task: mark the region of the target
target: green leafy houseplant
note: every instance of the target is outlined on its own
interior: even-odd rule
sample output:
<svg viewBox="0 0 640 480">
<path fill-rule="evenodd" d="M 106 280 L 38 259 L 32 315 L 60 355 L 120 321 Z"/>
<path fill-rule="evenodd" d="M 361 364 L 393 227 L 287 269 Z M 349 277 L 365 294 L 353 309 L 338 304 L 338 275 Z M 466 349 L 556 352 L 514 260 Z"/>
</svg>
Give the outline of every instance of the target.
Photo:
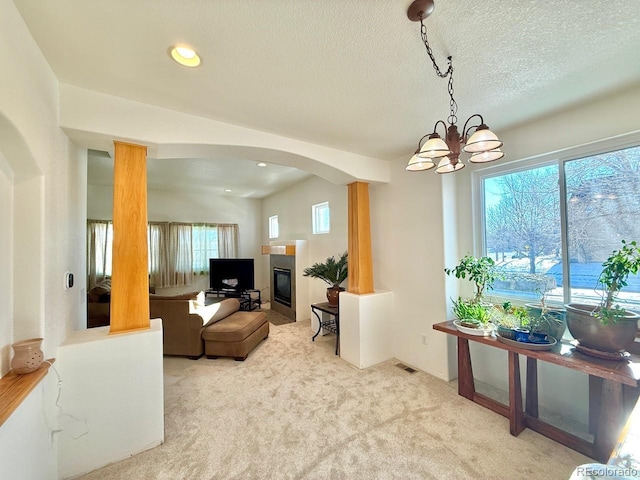
<svg viewBox="0 0 640 480">
<path fill-rule="evenodd" d="M 475 302 L 470 302 L 459 297 L 453 303 L 452 311 L 457 318 L 461 320 L 461 325 L 473 328 L 483 328 L 490 322 L 490 316 L 488 307 Z"/>
<path fill-rule="evenodd" d="M 319 262 L 314 264 L 310 267 L 304 269 L 303 276 L 317 278 L 325 282 L 330 286 L 327 290 L 327 298 L 331 306 L 337 306 L 338 298 L 338 291 L 344 290 L 339 286 L 348 278 L 348 252 L 344 252 L 337 261 L 334 256 L 328 257 L 325 262 Z"/>
<path fill-rule="evenodd" d="M 328 257 L 325 262 L 312 264 L 312 266 L 304 269 L 303 275 L 308 277 L 317 278 L 322 280 L 332 287 L 337 288 L 348 278 L 348 253 L 344 252 L 337 261 L 334 256 Z"/>
<path fill-rule="evenodd" d="M 603 269 L 597 281 L 602 288 L 602 300 L 598 306 L 573 303 L 566 305 L 567 315 L 567 326 L 571 334 L 579 343 L 579 347 L 605 352 L 618 356 L 633 344 L 637 331 L 637 322 L 640 317 L 635 313 L 624 309 L 615 303 L 618 294 L 623 287 L 627 285 L 629 275 L 637 273 L 640 269 L 640 249 L 635 241 L 628 242 L 622 239 L 622 247 L 612 253 L 602 265 Z M 592 354 L 588 349 L 584 352 Z"/>
<path fill-rule="evenodd" d="M 618 250 L 613 252 L 611 256 L 602 264 L 603 269 L 599 277 L 598 282 L 603 288 L 603 297 L 599 310 L 596 315 L 604 324 L 617 321 L 617 319 L 624 316 L 625 310 L 614 304 L 616 298 L 621 289 L 627 285 L 627 281 L 630 274 L 637 274 L 640 268 L 640 249 L 637 245 L 636 241 L 627 242 L 622 239 L 622 247 Z"/>
<path fill-rule="evenodd" d="M 477 258 L 470 255 L 465 255 L 457 266 L 451 269 L 446 267 L 444 270 L 447 275 L 454 275 L 459 279 L 468 279 L 474 283 L 475 289 L 474 302 L 478 303 L 482 301 L 485 289 L 489 290 L 493 288 L 493 283 L 501 277 L 495 266 L 494 260 L 489 257 L 483 257 Z"/>
</svg>

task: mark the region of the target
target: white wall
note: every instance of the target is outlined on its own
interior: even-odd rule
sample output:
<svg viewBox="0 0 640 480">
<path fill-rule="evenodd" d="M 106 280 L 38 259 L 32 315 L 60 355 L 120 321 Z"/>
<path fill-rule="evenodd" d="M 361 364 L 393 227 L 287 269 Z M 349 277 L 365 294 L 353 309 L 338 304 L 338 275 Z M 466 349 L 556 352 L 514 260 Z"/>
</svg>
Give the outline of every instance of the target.
<svg viewBox="0 0 640 480">
<path fill-rule="evenodd" d="M 64 271 L 77 273 L 84 270 L 82 257 L 85 247 L 82 230 L 77 230 L 79 189 L 78 178 L 81 173 L 76 154 L 58 124 L 59 106 L 58 83 L 12 2 L 3 0 L 0 4 L 0 64 L 3 73 L 0 77 L 0 153 L 4 158 L 0 182 L 0 216 L 4 221 L 0 241 L 4 245 L 0 258 L 0 284 L 4 285 L 0 318 L 0 376 L 9 370 L 7 351 L 12 343 L 30 336 L 44 336 L 43 349 L 46 357 L 54 357 L 69 328 L 79 323 L 79 289 L 63 290 Z M 14 462 L 0 462 L 0 478 L 25 479 L 51 479 L 57 476 L 57 442 L 50 442 L 50 428 L 42 419 L 43 412 L 53 408 L 56 391 L 40 384 L 0 430 L 0 452 L 21 452 L 13 456 Z M 14 460 L 34 463 L 28 469 Z"/>
<path fill-rule="evenodd" d="M 243 198 L 230 195 L 209 194 L 200 192 L 183 192 L 164 190 L 148 189 L 148 220 L 154 221 L 200 222 L 215 223 L 237 223 L 239 227 L 239 258 L 255 258 L 255 268 L 256 288 L 263 288 L 269 285 L 262 283 L 263 277 L 260 246 L 261 246 L 261 201 L 257 199 Z M 89 185 L 87 191 L 87 218 L 96 219 L 112 219 L 113 197 L 113 190 L 112 186 Z M 208 289 L 208 276 L 199 276 L 193 285 L 186 287 L 158 289 L 157 292 L 169 295 L 194 290 Z"/>
<path fill-rule="evenodd" d="M 57 391 L 55 374 L 50 371 L 47 375 L 0 428 L 0 478 L 15 480 L 52 480 L 57 478 L 57 457 L 50 453 L 55 451 L 52 446 L 53 435 L 49 432 L 57 425 L 56 411 L 51 400 L 55 395 Z"/>
<path fill-rule="evenodd" d="M 0 377 L 10 369 L 11 344 L 13 337 L 13 304 L 12 300 L 13 294 L 13 261 L 12 257 L 13 247 L 12 235 L 13 229 L 13 173 L 1 152 L 0 153 L 0 223 L 1 227 L 0 232 L 0 305 L 3 305 L 0 309 Z"/>
<path fill-rule="evenodd" d="M 408 157 L 398 159 L 391 164 L 391 182 L 387 185 L 371 186 L 371 221 L 375 287 L 393 292 L 392 330 L 394 334 L 394 356 L 405 363 L 447 380 L 452 377 L 446 335 L 432 330 L 432 324 L 446 320 L 446 301 L 444 267 L 445 250 L 443 216 L 442 199 L 442 178 L 431 171 L 423 172 L 405 172 Z M 426 345 L 421 342 L 423 334 L 426 338 Z"/>
<path fill-rule="evenodd" d="M 284 190 L 262 199 L 262 245 L 268 245 L 274 241 L 308 240 L 308 266 L 314 263 L 325 261 L 328 256 L 338 256 L 347 250 L 348 232 L 347 187 L 343 185 L 335 185 L 318 177 L 311 177 Z M 318 235 L 312 234 L 312 205 L 329 201 L 330 215 L 330 233 Z M 309 303 L 325 302 L 327 284 L 317 279 L 308 279 Z M 279 238 L 269 239 L 268 218 L 278 214 L 279 226 Z M 264 255 L 262 260 L 263 284 L 269 286 L 269 255 Z"/>
<path fill-rule="evenodd" d="M 164 406 L 163 383 L 162 328 L 161 319 L 154 319 L 149 330 L 110 335 L 106 326 L 76 332 L 60 347 L 58 363 L 62 379 L 61 410 L 59 440 L 59 467 L 58 478 L 68 478 L 91 471 L 161 444 L 164 440 Z"/>
</svg>

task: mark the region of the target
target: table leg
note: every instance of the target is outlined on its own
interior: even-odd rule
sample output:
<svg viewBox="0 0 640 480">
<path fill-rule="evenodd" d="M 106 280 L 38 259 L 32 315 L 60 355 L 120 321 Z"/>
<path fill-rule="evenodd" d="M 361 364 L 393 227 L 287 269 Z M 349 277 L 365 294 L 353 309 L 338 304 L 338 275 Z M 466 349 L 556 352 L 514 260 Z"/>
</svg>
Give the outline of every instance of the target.
<svg viewBox="0 0 640 480">
<path fill-rule="evenodd" d="M 526 414 L 537 419 L 539 414 L 538 407 L 538 395 L 537 372 L 537 359 L 531 357 L 527 357 L 526 386 L 526 406 L 525 410 Z"/>
<path fill-rule="evenodd" d="M 474 399 L 475 388 L 468 340 L 459 336 L 457 339 L 458 349 L 458 391 L 459 395 L 473 401 Z"/>
<path fill-rule="evenodd" d="M 524 430 L 525 426 L 524 416 L 522 404 L 522 396 L 519 363 L 519 357 L 517 353 L 509 351 L 508 353 L 509 363 L 509 409 L 510 431 L 511 435 L 516 436 Z"/>
<path fill-rule="evenodd" d="M 321 330 L 322 330 L 322 322 L 319 316 L 316 311 L 312 309 L 312 310 L 314 314 L 318 320 L 318 330 L 312 338 L 312 341 L 315 341 L 315 338 L 319 335 Z"/>
<path fill-rule="evenodd" d="M 622 384 L 611 380 L 603 379 L 598 419 L 597 424 L 597 429 L 594 440 L 594 458 L 600 462 L 606 463 L 615 445 L 618 436 L 623 426 L 624 419 L 623 396 L 623 389 Z"/>
<path fill-rule="evenodd" d="M 597 430 L 601 400 L 602 386 L 603 379 L 595 376 L 589 375 L 589 433 L 594 434 Z"/>
</svg>

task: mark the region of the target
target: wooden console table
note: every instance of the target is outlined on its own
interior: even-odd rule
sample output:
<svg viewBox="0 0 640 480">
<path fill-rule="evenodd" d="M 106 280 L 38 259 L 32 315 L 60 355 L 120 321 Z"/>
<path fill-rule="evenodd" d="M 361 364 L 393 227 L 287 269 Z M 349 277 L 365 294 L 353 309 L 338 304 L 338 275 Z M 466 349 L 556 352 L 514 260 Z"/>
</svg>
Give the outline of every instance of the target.
<svg viewBox="0 0 640 480">
<path fill-rule="evenodd" d="M 449 321 L 433 325 L 434 329 L 457 337 L 458 357 L 458 394 L 508 418 L 510 423 L 510 433 L 516 437 L 524 428 L 529 428 L 600 462 L 606 463 L 612 451 L 625 420 L 625 410 L 630 411 L 637 398 L 640 382 L 640 356 L 632 354 L 628 360 L 617 362 L 598 359 L 578 352 L 573 344 L 563 341 L 546 351 L 535 351 L 511 346 L 498 341 L 495 337 L 485 337 L 469 335 L 461 332 Z M 589 442 L 542 421 L 538 417 L 537 359 L 589 374 L 589 404 L 590 428 L 594 430 L 594 442 Z M 505 350 L 508 355 L 509 387 L 509 404 L 505 405 L 475 391 L 474 381 L 469 346 L 469 340 Z M 519 355 L 527 356 L 526 383 L 526 405 L 523 411 Z"/>
</svg>

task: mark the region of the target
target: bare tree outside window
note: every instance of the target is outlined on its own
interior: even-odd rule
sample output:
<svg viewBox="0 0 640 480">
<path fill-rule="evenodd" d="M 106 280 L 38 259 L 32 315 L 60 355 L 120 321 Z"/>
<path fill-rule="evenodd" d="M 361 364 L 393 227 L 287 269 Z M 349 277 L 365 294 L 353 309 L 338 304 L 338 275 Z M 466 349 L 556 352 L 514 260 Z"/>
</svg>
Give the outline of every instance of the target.
<svg viewBox="0 0 640 480">
<path fill-rule="evenodd" d="M 596 288 L 603 261 L 619 246 L 621 240 L 640 240 L 640 146 L 495 176 L 483 179 L 484 207 L 485 255 L 492 256 L 505 277 L 494 285 L 495 292 L 531 297 L 537 290 L 547 292 L 551 298 L 561 301 L 569 299 L 591 302 L 600 298 Z M 559 167 L 564 169 L 566 200 L 566 245 L 562 245 L 560 208 Z M 640 305 L 640 279 L 633 275 L 621 295 L 622 300 Z M 569 258 L 569 296 L 563 290 L 563 257 Z"/>
</svg>

